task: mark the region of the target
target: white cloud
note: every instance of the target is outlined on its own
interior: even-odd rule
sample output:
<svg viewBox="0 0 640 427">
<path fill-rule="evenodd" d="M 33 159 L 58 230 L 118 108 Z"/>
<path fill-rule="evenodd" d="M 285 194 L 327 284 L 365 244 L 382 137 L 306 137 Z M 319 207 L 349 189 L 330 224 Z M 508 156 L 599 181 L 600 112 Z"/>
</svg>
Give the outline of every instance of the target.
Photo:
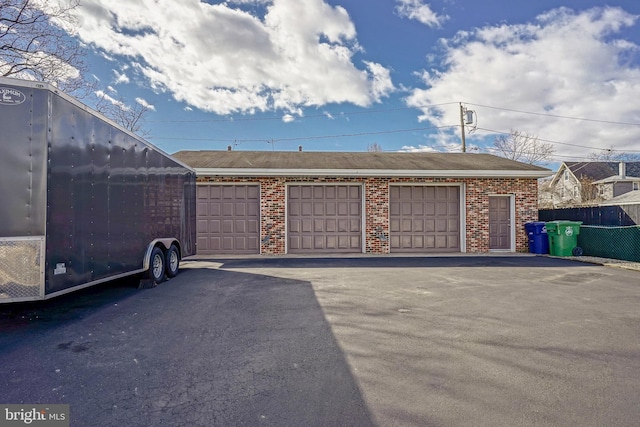
<svg viewBox="0 0 640 427">
<path fill-rule="evenodd" d="M 95 92 L 95 94 L 99 99 L 103 99 L 125 111 L 130 109 L 128 106 L 121 101 L 112 97 L 108 94 L 101 90 L 99 90 Z"/>
<path fill-rule="evenodd" d="M 115 75 L 115 78 L 114 83 L 117 84 L 126 84 L 130 82 L 130 80 L 128 76 L 123 72 L 122 73 L 117 70 L 112 70 Z"/>
<path fill-rule="evenodd" d="M 294 121 L 295 121 L 295 117 L 293 115 L 289 114 L 285 114 L 284 116 L 283 114 L 282 121 L 285 123 L 290 123 Z"/>
<path fill-rule="evenodd" d="M 440 146 L 424 145 L 420 144 L 416 147 L 417 146 L 404 146 L 398 151 L 401 152 L 453 152 L 461 152 L 461 144 L 455 144 L 454 143 L 444 146 Z"/>
<path fill-rule="evenodd" d="M 301 107 L 347 102 L 361 106 L 368 106 L 386 96 L 394 89 L 387 69 L 376 63 L 354 64 L 353 56 L 362 51 L 357 41 L 355 27 L 344 7 L 328 5 L 324 0 L 309 0 L 237 1 L 212 5 L 198 0 L 132 0 L 125 2 L 107 2 L 103 0 L 82 0 L 77 33 L 82 40 L 98 48 L 111 57 L 126 57 L 154 90 L 169 92 L 175 99 L 202 110 L 225 114 L 240 112 L 248 113 L 278 109 L 292 112 Z M 255 15 L 238 7 L 255 3 L 265 16 Z M 117 76 L 123 79 L 127 76 L 122 73 Z"/>
<path fill-rule="evenodd" d="M 639 149 L 637 143 L 640 138 L 640 127 L 612 125 L 590 121 L 567 120 L 542 115 L 520 114 L 506 109 L 609 121 L 640 123 L 640 68 L 636 65 L 640 47 L 628 41 L 614 39 L 622 28 L 636 25 L 637 18 L 617 8 L 597 8 L 578 13 L 561 7 L 540 16 L 532 24 L 489 26 L 469 32 L 460 32 L 454 39 L 443 41 L 445 56 L 442 70 L 423 71 L 420 75 L 425 87 L 414 89 L 406 99 L 407 105 L 421 108 L 420 120 L 427 120 L 438 126 L 457 125 L 460 121 L 458 100 L 477 104 L 466 106 L 476 111 L 479 127 L 498 131 L 521 130 L 545 139 L 598 148 L 614 147 L 619 150 Z M 583 155 L 593 150 L 556 144 L 556 155 Z M 429 108 L 423 106 L 449 102 L 453 104 Z M 450 131 L 458 134 L 460 128 Z M 480 105 L 502 108 L 487 108 Z"/>
<path fill-rule="evenodd" d="M 137 103 L 151 111 L 156 111 L 155 106 L 149 103 L 144 99 L 139 97 L 138 97 L 135 99 Z"/>
<path fill-rule="evenodd" d="M 450 18 L 445 15 L 439 15 L 432 10 L 429 4 L 425 4 L 422 0 L 397 0 L 396 10 L 399 16 L 402 17 L 412 19 L 430 27 L 440 27 L 444 21 Z"/>
</svg>

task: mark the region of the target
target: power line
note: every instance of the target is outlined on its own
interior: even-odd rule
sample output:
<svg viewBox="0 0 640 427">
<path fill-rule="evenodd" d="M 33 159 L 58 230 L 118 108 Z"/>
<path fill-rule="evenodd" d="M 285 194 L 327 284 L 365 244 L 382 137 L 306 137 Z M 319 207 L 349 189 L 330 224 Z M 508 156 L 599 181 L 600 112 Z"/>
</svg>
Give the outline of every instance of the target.
<svg viewBox="0 0 640 427">
<path fill-rule="evenodd" d="M 466 104 L 486 108 L 498 110 L 514 112 L 524 114 L 535 115 L 539 116 L 559 118 L 573 120 L 584 121 L 609 124 L 619 125 L 636 126 L 640 126 L 640 123 L 625 122 L 621 122 L 605 120 L 567 116 L 561 115 L 557 115 L 546 113 L 532 112 L 491 106 L 479 104 L 469 103 L 464 103 Z"/>
<path fill-rule="evenodd" d="M 402 133 L 417 131 L 430 130 L 448 128 L 454 128 L 458 125 L 451 125 L 449 126 L 441 126 L 423 127 L 404 129 L 398 129 L 382 131 L 366 132 L 342 134 L 308 136 L 298 137 L 276 138 L 248 139 L 223 139 L 201 138 L 177 137 L 150 137 L 149 139 L 202 141 L 221 142 L 261 142 L 265 141 L 272 142 L 295 141 L 307 140 L 324 139 L 351 137 L 375 135 Z"/>
<path fill-rule="evenodd" d="M 610 148 L 600 148 L 582 145 L 563 142 L 536 137 L 537 140 L 550 143 L 562 145 L 571 146 L 580 148 L 584 148 L 592 150 L 610 151 Z M 477 129 L 499 134 L 510 135 L 511 132 L 500 131 L 486 128 L 478 127 Z M 640 150 L 624 150 L 627 152 L 640 152 Z"/>
</svg>

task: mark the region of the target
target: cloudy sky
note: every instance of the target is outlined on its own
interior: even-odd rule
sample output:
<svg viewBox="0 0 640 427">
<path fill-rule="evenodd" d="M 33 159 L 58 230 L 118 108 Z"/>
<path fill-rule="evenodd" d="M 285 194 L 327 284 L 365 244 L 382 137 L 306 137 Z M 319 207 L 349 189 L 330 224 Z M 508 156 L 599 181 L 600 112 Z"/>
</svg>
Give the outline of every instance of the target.
<svg viewBox="0 0 640 427">
<path fill-rule="evenodd" d="M 593 0 L 547 0 L 506 2 L 502 0 L 232 0 L 222 1 L 176 0 L 82 0 L 76 36 L 91 50 L 90 61 L 93 75 L 111 96 L 151 107 L 146 126 L 149 140 L 169 153 L 184 149 L 226 149 L 229 144 L 238 150 L 296 150 L 300 144 L 307 151 L 363 151 L 374 142 L 386 150 L 460 151 L 460 105 L 473 112 L 474 123 L 466 129 L 468 150 L 490 152 L 494 138 L 513 129 L 529 133 L 554 144 L 557 161 L 582 160 L 592 153 L 607 148 L 640 154 L 640 2 L 636 0 L 612 0 L 606 4 Z"/>
</svg>

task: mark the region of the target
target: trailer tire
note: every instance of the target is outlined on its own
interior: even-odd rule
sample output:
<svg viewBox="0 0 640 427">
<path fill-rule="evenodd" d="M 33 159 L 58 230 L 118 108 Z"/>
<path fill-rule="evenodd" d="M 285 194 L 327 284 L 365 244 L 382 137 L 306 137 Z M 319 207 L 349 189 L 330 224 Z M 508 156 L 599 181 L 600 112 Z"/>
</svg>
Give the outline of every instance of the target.
<svg viewBox="0 0 640 427">
<path fill-rule="evenodd" d="M 165 280 L 165 256 L 160 248 L 154 247 L 153 251 L 152 249 L 149 265 L 148 278 L 152 280 L 154 284 L 158 284 Z"/>
<path fill-rule="evenodd" d="M 180 256 L 179 251 L 176 245 L 172 244 L 168 250 L 166 254 L 166 275 L 170 278 L 175 277 L 178 273 L 180 262 Z"/>
</svg>

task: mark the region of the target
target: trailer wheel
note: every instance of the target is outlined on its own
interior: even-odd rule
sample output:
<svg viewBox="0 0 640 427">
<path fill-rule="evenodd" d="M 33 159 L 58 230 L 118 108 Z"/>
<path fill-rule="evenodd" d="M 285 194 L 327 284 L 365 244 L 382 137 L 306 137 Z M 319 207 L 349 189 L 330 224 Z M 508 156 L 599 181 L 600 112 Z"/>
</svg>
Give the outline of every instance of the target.
<svg viewBox="0 0 640 427">
<path fill-rule="evenodd" d="M 177 274 L 179 269 L 180 259 L 179 251 L 177 247 L 172 244 L 168 250 L 166 254 L 166 273 L 169 278 L 174 278 Z"/>
<path fill-rule="evenodd" d="M 148 277 L 156 284 L 161 283 L 165 278 L 165 257 L 161 249 L 155 246 L 151 254 L 149 270 Z"/>
</svg>

